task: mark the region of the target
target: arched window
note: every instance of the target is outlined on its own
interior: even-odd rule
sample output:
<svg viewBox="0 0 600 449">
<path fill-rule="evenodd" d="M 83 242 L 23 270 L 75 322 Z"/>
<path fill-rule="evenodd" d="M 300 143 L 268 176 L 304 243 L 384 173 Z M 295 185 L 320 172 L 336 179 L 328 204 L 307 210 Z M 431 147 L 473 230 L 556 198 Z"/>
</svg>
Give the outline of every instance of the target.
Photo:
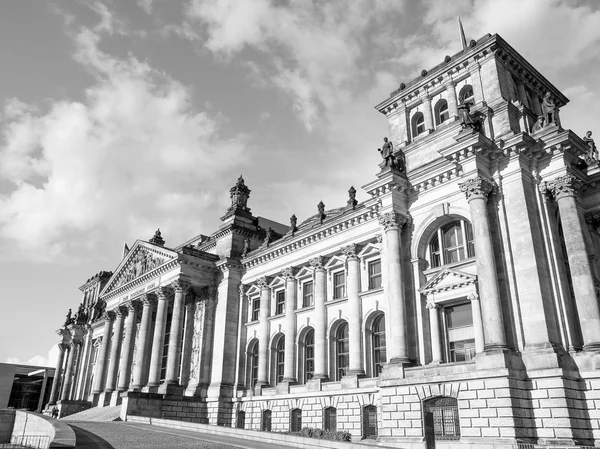
<svg viewBox="0 0 600 449">
<path fill-rule="evenodd" d="M 452 397 L 437 397 L 423 401 L 424 422 L 426 429 L 433 427 L 433 430 L 436 440 L 455 440 L 460 438 L 460 427 L 458 409 L 458 401 Z"/>
<path fill-rule="evenodd" d="M 459 103 L 474 102 L 474 98 L 473 89 L 471 85 L 464 85 L 459 92 Z"/>
<path fill-rule="evenodd" d="M 261 430 L 270 432 L 271 430 L 271 419 L 272 415 L 271 410 L 264 410 L 262 411 L 261 422 Z"/>
<path fill-rule="evenodd" d="M 338 327 L 336 334 L 336 380 L 341 380 L 342 376 L 346 375 L 349 365 L 349 343 L 348 324 L 345 322 Z"/>
<path fill-rule="evenodd" d="M 237 413 L 237 417 L 236 428 L 243 429 L 245 428 L 245 412 L 243 411 L 238 411 Z"/>
<path fill-rule="evenodd" d="M 310 329 L 307 333 L 305 337 L 304 352 L 305 350 L 304 359 L 304 364 L 305 370 L 304 372 L 305 382 L 313 378 L 314 372 L 314 330 Z"/>
<path fill-rule="evenodd" d="M 302 428 L 302 413 L 301 409 L 294 409 L 291 411 L 290 418 L 290 431 L 293 432 L 298 432 L 303 429 Z"/>
<path fill-rule="evenodd" d="M 379 376 L 382 371 L 382 365 L 387 362 L 386 349 L 386 335 L 384 315 L 380 315 L 374 320 L 372 328 L 372 340 L 373 362 L 373 377 Z"/>
<path fill-rule="evenodd" d="M 285 355 L 285 339 L 282 335 L 279 339 L 276 346 L 276 383 L 280 383 L 283 379 L 284 375 Z"/>
<path fill-rule="evenodd" d="M 474 247 L 472 226 L 467 220 L 457 220 L 439 228 L 430 240 L 429 247 L 429 252 L 430 264 L 432 268 L 459 261 L 475 256 Z"/>
<path fill-rule="evenodd" d="M 248 367 L 250 387 L 252 388 L 256 385 L 258 377 L 258 361 L 259 345 L 257 340 L 250 349 L 249 354 Z"/>
<path fill-rule="evenodd" d="M 419 112 L 415 113 L 412 119 L 412 132 L 413 138 L 425 132 L 425 126 L 424 117 L 423 113 Z"/>
<path fill-rule="evenodd" d="M 323 418 L 324 422 L 323 423 L 324 430 L 333 432 L 337 431 L 337 411 L 335 407 L 328 407 L 324 409 Z"/>
<path fill-rule="evenodd" d="M 434 109 L 435 115 L 436 125 L 439 125 L 449 119 L 449 115 L 448 104 L 445 99 L 440 99 L 436 104 Z"/>
<path fill-rule="evenodd" d="M 377 410 L 376 406 L 372 405 L 368 405 L 363 408 L 363 430 L 362 434 L 363 439 L 373 439 L 377 438 L 378 431 L 377 422 Z"/>
</svg>

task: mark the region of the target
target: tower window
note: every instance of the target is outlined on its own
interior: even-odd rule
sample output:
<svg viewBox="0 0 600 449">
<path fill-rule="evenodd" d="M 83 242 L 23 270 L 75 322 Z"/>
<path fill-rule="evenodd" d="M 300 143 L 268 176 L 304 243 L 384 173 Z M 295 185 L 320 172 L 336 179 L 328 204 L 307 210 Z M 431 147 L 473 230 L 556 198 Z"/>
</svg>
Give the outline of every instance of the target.
<svg viewBox="0 0 600 449">
<path fill-rule="evenodd" d="M 425 124 L 424 117 L 423 113 L 419 112 L 418 112 L 413 116 L 412 121 L 412 131 L 413 137 L 416 137 L 421 134 L 425 132 Z"/>
<path fill-rule="evenodd" d="M 439 125 L 448 120 L 450 116 L 449 115 L 448 104 L 446 100 L 442 99 L 436 103 L 434 110 L 435 110 L 436 125 Z"/>
<path fill-rule="evenodd" d="M 474 102 L 474 96 L 473 89 L 471 85 L 466 85 L 461 88 L 461 89 L 459 93 L 459 103 Z"/>
</svg>

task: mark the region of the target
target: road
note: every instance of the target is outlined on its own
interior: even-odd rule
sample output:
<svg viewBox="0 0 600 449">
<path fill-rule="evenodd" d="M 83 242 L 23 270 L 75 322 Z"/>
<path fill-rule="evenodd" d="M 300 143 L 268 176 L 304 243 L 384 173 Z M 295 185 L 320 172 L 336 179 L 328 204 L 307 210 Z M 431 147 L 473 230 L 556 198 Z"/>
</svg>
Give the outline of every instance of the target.
<svg viewBox="0 0 600 449">
<path fill-rule="evenodd" d="M 241 448 L 258 449 L 273 449 L 273 445 L 257 441 L 242 440 L 229 437 L 153 426 L 144 424 L 121 422 L 84 422 L 74 421 L 69 423 L 76 435 L 76 449 L 185 449 L 189 448 L 200 449 L 237 449 Z"/>
</svg>

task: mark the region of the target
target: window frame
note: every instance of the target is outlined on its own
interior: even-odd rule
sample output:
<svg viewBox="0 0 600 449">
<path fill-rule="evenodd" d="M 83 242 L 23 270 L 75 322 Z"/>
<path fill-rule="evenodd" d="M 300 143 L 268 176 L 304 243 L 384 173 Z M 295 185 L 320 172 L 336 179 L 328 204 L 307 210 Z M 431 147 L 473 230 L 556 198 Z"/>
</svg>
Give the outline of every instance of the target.
<svg viewBox="0 0 600 449">
<path fill-rule="evenodd" d="M 377 289 L 382 288 L 382 263 L 381 258 L 372 260 L 367 263 L 367 268 L 368 284 L 369 290 L 373 290 Z M 379 273 L 372 273 L 372 268 L 375 264 L 379 264 Z M 378 280 L 379 285 L 377 286 L 374 285 L 374 280 Z"/>
<path fill-rule="evenodd" d="M 260 318 L 260 296 L 256 296 L 258 297 L 253 298 L 251 304 L 251 322 L 258 321 Z"/>
<path fill-rule="evenodd" d="M 278 384 L 282 382 L 284 377 L 285 369 L 285 337 L 281 336 L 277 341 L 275 348 L 275 383 Z"/>
<path fill-rule="evenodd" d="M 474 93 L 473 86 L 470 84 L 466 84 L 460 89 L 458 97 L 459 104 L 463 103 L 470 102 L 474 103 Z M 470 95 L 468 97 L 467 95 L 470 91 Z"/>
<path fill-rule="evenodd" d="M 341 381 L 342 377 L 346 375 L 349 368 L 349 354 L 350 350 L 349 345 L 349 327 L 348 322 L 344 321 L 338 325 L 335 334 L 335 381 Z M 347 351 L 340 351 L 341 347 Z M 345 363 L 341 363 L 344 359 Z M 343 333 L 343 338 L 340 337 Z"/>
<path fill-rule="evenodd" d="M 413 116 L 411 123 L 411 130 L 414 138 L 415 138 L 426 132 L 425 123 L 425 118 L 423 113 L 417 110 Z"/>
<path fill-rule="evenodd" d="M 337 432 L 337 411 L 336 407 L 330 406 L 324 408 L 323 413 L 323 429 L 326 431 Z"/>
<path fill-rule="evenodd" d="M 429 239 L 427 246 L 427 251 L 428 261 L 431 268 L 438 268 L 447 265 L 461 262 L 471 258 L 475 257 L 473 229 L 471 223 L 467 220 L 463 218 L 459 218 L 443 224 L 434 231 Z M 460 244 L 455 245 L 451 247 L 446 246 L 447 231 L 459 228 L 456 235 L 458 240 L 463 240 Z M 451 252 L 456 252 L 459 256 L 455 261 L 449 261 Z M 464 256 L 460 256 L 461 249 Z"/>
<path fill-rule="evenodd" d="M 446 99 L 443 98 L 437 101 L 434 110 L 435 116 L 436 126 L 442 125 L 442 124 L 450 119 L 449 107 L 448 102 Z"/>
<path fill-rule="evenodd" d="M 332 273 L 332 285 L 333 299 L 340 299 L 346 297 L 346 275 L 345 270 L 340 270 Z M 342 280 L 343 278 L 343 283 L 337 284 L 336 282 L 339 276 Z M 340 293 L 341 290 L 341 295 Z"/>
<path fill-rule="evenodd" d="M 473 314 L 472 303 L 467 299 L 461 298 L 448 302 L 440 303 L 440 313 L 443 325 L 444 351 L 446 363 L 461 363 L 473 360 L 476 355 L 475 342 L 475 325 L 472 314 Z M 456 329 L 465 329 L 470 327 L 472 331 L 472 338 L 464 340 L 456 340 L 456 342 L 464 342 L 469 341 L 470 345 L 464 349 L 464 360 L 456 360 L 454 356 L 457 352 L 456 350 L 452 351 L 451 344 L 455 341 L 450 341 L 450 331 Z M 449 310 L 459 306 L 464 306 L 466 305 L 470 306 L 470 325 L 450 327 L 448 317 Z M 466 350 L 470 350 L 467 354 Z"/>
<path fill-rule="evenodd" d="M 286 310 L 286 294 L 285 290 L 282 289 L 275 292 L 275 315 L 281 315 L 285 314 Z"/>
<path fill-rule="evenodd" d="M 305 308 L 314 306 L 314 282 L 312 280 L 302 283 L 302 307 Z M 307 292 L 307 289 L 310 285 L 310 292 Z"/>
<path fill-rule="evenodd" d="M 302 410 L 299 408 L 295 408 L 291 410 L 290 411 L 290 431 L 293 432 L 300 432 L 302 429 Z"/>
<path fill-rule="evenodd" d="M 373 377 L 377 377 L 381 374 L 383 365 L 387 363 L 387 339 L 385 323 L 385 314 L 380 314 L 379 316 L 375 317 L 371 326 L 371 340 L 372 362 Z M 381 343 L 377 344 L 377 339 L 380 339 L 383 334 L 383 346 Z M 384 330 L 375 330 L 377 325 L 382 325 Z M 381 356 L 382 352 L 384 356 L 382 361 Z"/>
<path fill-rule="evenodd" d="M 309 329 L 304 337 L 304 355 L 303 353 L 304 361 L 303 365 L 304 367 L 304 383 L 306 384 L 308 380 L 312 379 L 314 376 L 315 346 L 315 342 L 314 335 L 315 337 L 314 329 Z M 310 337 L 312 342 L 309 346 L 309 339 Z M 310 366 L 313 369 L 309 369 Z"/>
</svg>

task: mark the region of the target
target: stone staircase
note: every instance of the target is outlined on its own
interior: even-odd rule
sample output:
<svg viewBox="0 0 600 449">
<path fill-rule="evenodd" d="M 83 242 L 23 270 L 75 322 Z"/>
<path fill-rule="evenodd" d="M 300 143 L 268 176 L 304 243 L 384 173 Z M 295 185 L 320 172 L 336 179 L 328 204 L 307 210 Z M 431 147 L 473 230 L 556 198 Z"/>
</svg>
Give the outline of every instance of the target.
<svg viewBox="0 0 600 449">
<path fill-rule="evenodd" d="M 105 407 L 101 408 L 95 407 L 70 415 L 64 418 L 64 420 L 69 421 L 113 421 L 120 420 L 120 415 L 121 407 L 122 406 L 118 405 L 113 407 Z"/>
</svg>

